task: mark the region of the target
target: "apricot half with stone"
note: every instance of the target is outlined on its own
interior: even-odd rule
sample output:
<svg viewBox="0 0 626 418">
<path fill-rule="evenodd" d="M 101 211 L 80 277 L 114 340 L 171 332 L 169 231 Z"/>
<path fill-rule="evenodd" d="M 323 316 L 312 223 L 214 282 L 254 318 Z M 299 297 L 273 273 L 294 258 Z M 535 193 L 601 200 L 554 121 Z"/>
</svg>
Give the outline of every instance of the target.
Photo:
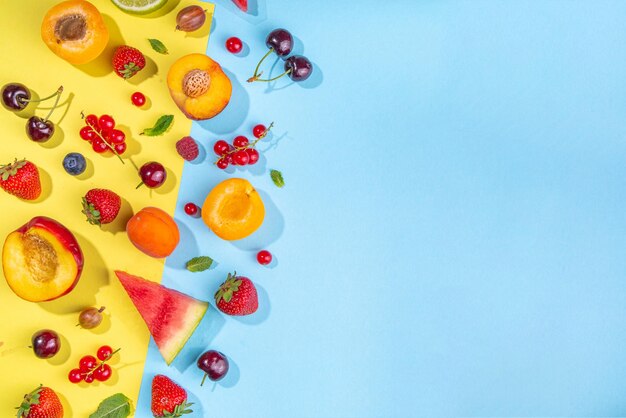
<svg viewBox="0 0 626 418">
<path fill-rule="evenodd" d="M 226 240 L 237 240 L 249 236 L 259 228 L 263 222 L 265 215 L 265 208 L 260 196 L 248 180 L 240 178 L 232 178 L 221 182 L 210 191 L 202 207 L 202 219 L 211 230 L 219 237 Z"/>
<path fill-rule="evenodd" d="M 80 246 L 71 232 L 59 222 L 47 217 L 40 216 L 33 219 L 7 236 L 3 247 L 2 258 L 3 273 L 10 288 L 20 297 L 26 300 L 36 302 L 52 300 L 69 293 L 78 283 L 83 267 L 83 256 Z"/>
<path fill-rule="evenodd" d="M 108 30 L 100 13 L 94 5 L 84 0 L 68 0 L 60 3 L 49 9 L 43 20 L 41 28 L 41 35 L 43 40 L 53 53 L 75 65 L 88 63 L 100 55 L 108 43 L 109 37 Z"/>
<path fill-rule="evenodd" d="M 167 78 L 168 87 L 172 98 L 181 111 L 189 118 L 195 120 L 203 120 L 212 118 L 219 114 L 229 103 L 232 92 L 231 82 L 218 63 L 204 54 L 189 54 L 177 60 L 170 68 Z"/>
</svg>

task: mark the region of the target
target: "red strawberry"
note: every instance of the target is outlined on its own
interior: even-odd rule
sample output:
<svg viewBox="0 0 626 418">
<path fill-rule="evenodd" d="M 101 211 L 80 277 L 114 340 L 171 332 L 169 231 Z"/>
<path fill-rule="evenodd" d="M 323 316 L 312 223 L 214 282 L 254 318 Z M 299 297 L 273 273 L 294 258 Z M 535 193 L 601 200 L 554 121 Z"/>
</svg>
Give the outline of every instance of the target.
<svg viewBox="0 0 626 418">
<path fill-rule="evenodd" d="M 232 0 L 235 5 L 244 12 L 247 12 L 248 10 L 248 0 Z"/>
<path fill-rule="evenodd" d="M 125 79 L 131 78 L 133 76 L 139 71 L 144 68 L 146 63 L 144 55 L 137 49 L 126 45 L 123 45 L 116 48 L 113 55 L 112 62 L 113 68 L 117 75 Z"/>
<path fill-rule="evenodd" d="M 19 161 L 17 159 L 12 163 L 0 166 L 0 187 L 9 193 L 25 200 L 35 200 L 41 195 L 41 184 L 37 167 L 31 162 L 24 159 Z"/>
<path fill-rule="evenodd" d="M 176 142 L 176 149 L 178 153 L 181 157 L 187 161 L 192 161 L 198 157 L 199 153 L 199 149 L 197 143 L 191 136 L 187 136 Z"/>
<path fill-rule="evenodd" d="M 180 417 L 184 414 L 188 414 L 194 411 L 188 408 L 194 403 L 187 403 L 187 393 L 183 388 L 164 375 L 157 375 L 153 378 L 152 385 L 152 394 L 151 409 L 154 417 Z"/>
<path fill-rule="evenodd" d="M 17 417 L 20 418 L 63 418 L 63 407 L 57 394 L 51 389 L 41 385 L 25 396 L 21 404 L 18 408 Z"/>
<path fill-rule="evenodd" d="M 239 316 L 252 314 L 258 309 L 258 298 L 256 289 L 251 280 L 246 277 L 236 276 L 236 272 L 232 275 L 229 273 L 227 278 L 215 294 L 215 299 L 218 309 L 224 313 L 230 315 L 235 315 Z"/>
<path fill-rule="evenodd" d="M 113 221 L 118 215 L 121 205 L 121 198 L 115 193 L 106 189 L 90 189 L 82 200 L 83 209 L 81 212 L 87 216 L 87 221 L 92 224 L 95 225 L 107 224 Z"/>
</svg>

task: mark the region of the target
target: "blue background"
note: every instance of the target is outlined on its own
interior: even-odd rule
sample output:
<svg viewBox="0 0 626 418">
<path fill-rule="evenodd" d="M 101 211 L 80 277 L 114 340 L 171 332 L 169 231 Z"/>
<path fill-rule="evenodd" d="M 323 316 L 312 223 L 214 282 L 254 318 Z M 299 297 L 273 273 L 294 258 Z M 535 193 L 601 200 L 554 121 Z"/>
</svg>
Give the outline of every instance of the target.
<svg viewBox="0 0 626 418">
<path fill-rule="evenodd" d="M 330 2 L 261 0 L 254 16 L 243 17 L 227 0 L 218 1 L 208 53 L 220 62 L 234 81 L 233 103 L 217 118 L 194 126 L 193 134 L 208 152 L 203 163 L 185 165 L 176 217 L 182 229 L 183 243 L 168 260 L 163 283 L 209 301 L 228 271 L 236 270 L 257 282 L 262 306 L 255 315 L 238 320 L 212 310 L 174 364 L 168 369 L 151 342 L 137 417 L 148 417 L 151 378 L 164 372 L 189 390 L 198 417 L 394 417 L 454 415 L 626 415 L 626 327 L 625 235 L 626 169 L 626 1 L 388 1 Z M 223 242 L 181 210 L 187 200 L 201 204 L 215 183 L 235 175 L 250 179 L 266 202 L 268 216 L 260 231 L 242 242 Z M 270 85 L 245 83 L 264 51 L 264 36 L 275 27 L 289 28 L 297 38 L 296 52 L 304 52 L 316 65 L 314 76 L 302 86 L 282 79 Z M 261 147 L 263 158 L 254 168 L 224 173 L 211 166 L 213 142 L 249 132 L 256 123 L 277 122 L 272 138 Z M 224 381 L 199 387 L 202 374 L 195 366 L 196 357 L 209 347 L 226 353 L 231 361 L 231 371 Z M 184 261 L 199 253 L 213 256 L 220 264 L 205 273 L 194 274 L 184 271 Z M 225 39 L 236 34 L 247 44 L 243 56 L 232 56 L 223 47 Z M 254 254 L 262 247 L 274 252 L 277 261 L 270 269 L 256 265 Z M 276 189 L 266 172 L 271 168 L 282 170 L 287 186 Z"/>
</svg>

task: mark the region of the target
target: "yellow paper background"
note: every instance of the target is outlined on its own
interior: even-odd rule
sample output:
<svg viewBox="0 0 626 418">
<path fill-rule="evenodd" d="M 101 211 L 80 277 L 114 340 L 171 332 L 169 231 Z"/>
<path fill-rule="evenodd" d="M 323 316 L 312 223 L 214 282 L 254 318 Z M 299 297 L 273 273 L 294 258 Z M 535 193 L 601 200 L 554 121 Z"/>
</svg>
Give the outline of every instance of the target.
<svg viewBox="0 0 626 418">
<path fill-rule="evenodd" d="M 155 16 L 141 17 L 125 14 L 107 0 L 93 1 L 105 18 L 111 37 L 105 52 L 93 62 L 82 66 L 73 66 L 50 52 L 40 38 L 40 24 L 45 13 L 57 0 L 0 0 L 1 64 L 0 83 L 21 82 L 42 98 L 63 85 L 65 90 L 61 101 L 66 103 L 50 117 L 57 127 L 56 135 L 46 144 L 31 142 L 24 133 L 27 115 L 18 115 L 0 108 L 0 163 L 26 157 L 40 168 L 43 187 L 42 197 L 34 202 L 26 202 L 0 191 L 0 240 L 35 216 L 44 215 L 58 220 L 74 233 L 84 253 L 85 266 L 80 282 L 71 294 L 45 304 L 27 302 L 14 295 L 4 280 L 0 280 L 0 372 L 4 383 L 0 392 L 0 417 L 12 417 L 23 395 L 41 383 L 54 389 L 61 397 L 65 410 L 65 417 L 88 417 L 102 400 L 121 391 L 136 403 L 149 340 L 147 328 L 111 271 L 118 268 L 159 282 L 163 268 L 163 260 L 152 259 L 136 250 L 128 240 L 124 230 L 126 219 L 145 206 L 157 206 L 173 214 L 183 163 L 175 151 L 174 143 L 190 132 L 191 124 L 176 107 L 169 96 L 166 84 L 167 69 L 177 58 L 188 53 L 205 51 L 210 27 L 208 23 L 197 33 L 189 34 L 174 30 L 176 12 L 186 5 L 198 3 L 208 10 L 207 23 L 212 21 L 214 5 L 184 0 L 172 0 Z M 84 124 L 80 117 L 80 112 L 112 115 L 127 135 L 128 148 L 123 166 L 113 155 L 97 155 L 77 133 Z M 112 363 L 114 376 L 105 383 L 71 385 L 66 376 L 83 355 L 94 354 L 103 343 L 123 349 Z M 87 223 L 81 213 L 81 198 L 90 188 L 110 188 L 123 198 L 122 212 L 115 222 L 100 229 Z M 112 72 L 110 62 L 113 48 L 122 43 L 139 48 L 147 57 L 147 67 L 127 82 Z M 62 349 L 56 357 L 46 360 L 36 358 L 29 346 L 32 333 L 43 328 L 53 329 L 62 336 Z M 148 161 L 160 161 L 168 170 L 168 181 L 159 189 L 135 188 L 140 181 L 131 159 L 138 167 Z M 76 327 L 78 313 L 85 307 L 106 305 L 105 320 L 96 330 L 86 330 Z M 69 176 L 62 168 L 63 157 L 70 152 L 81 152 L 88 160 L 87 172 L 78 177 Z M 163 114 L 175 114 L 174 125 L 164 136 L 144 137 L 138 135 L 143 128 L 150 127 Z M 147 38 L 158 38 L 169 48 L 169 55 L 160 55 L 150 48 Z M 130 95 L 139 90 L 149 98 L 148 105 L 140 109 L 131 104 Z M 53 101 L 48 101 L 35 110 L 35 114 L 44 117 Z"/>
</svg>

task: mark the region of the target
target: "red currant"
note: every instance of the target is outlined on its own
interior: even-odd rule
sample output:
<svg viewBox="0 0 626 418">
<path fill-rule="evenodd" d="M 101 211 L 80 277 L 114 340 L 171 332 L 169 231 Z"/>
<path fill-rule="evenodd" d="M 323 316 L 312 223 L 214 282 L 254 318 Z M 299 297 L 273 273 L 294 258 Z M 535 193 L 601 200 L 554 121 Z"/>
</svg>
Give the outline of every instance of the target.
<svg viewBox="0 0 626 418">
<path fill-rule="evenodd" d="M 194 216 L 198 213 L 198 209 L 199 209 L 197 205 L 193 203 L 189 202 L 190 203 L 185 204 L 184 209 L 185 213 L 190 216 Z"/>
<path fill-rule="evenodd" d="M 86 125 L 95 128 L 93 129 L 98 129 L 99 127 L 98 122 L 98 118 L 97 116 L 93 114 L 88 114 L 90 115 L 86 116 L 85 121 Z"/>
<path fill-rule="evenodd" d="M 257 163 L 260 157 L 259 153 L 256 149 L 252 148 L 248 148 L 245 150 L 248 155 L 248 164 L 251 165 Z"/>
<path fill-rule="evenodd" d="M 83 377 L 81 373 L 80 369 L 73 369 L 68 373 L 68 378 L 71 383 L 78 383 L 83 380 Z"/>
<path fill-rule="evenodd" d="M 107 345 L 104 345 L 99 348 L 97 352 L 97 356 L 99 360 L 103 361 L 109 358 L 111 355 L 113 351 L 111 347 Z"/>
<path fill-rule="evenodd" d="M 86 373 L 90 371 L 96 366 L 97 362 L 96 358 L 90 355 L 89 355 L 82 357 L 79 362 L 79 368 L 81 372 Z"/>
<path fill-rule="evenodd" d="M 89 375 L 85 375 L 83 379 L 86 383 L 92 383 L 94 380 L 94 375 L 92 374 L 87 374 Z"/>
<path fill-rule="evenodd" d="M 237 165 L 243 166 L 247 164 L 248 164 L 249 158 L 247 153 L 246 150 L 239 150 L 233 154 L 233 162 Z"/>
<path fill-rule="evenodd" d="M 104 128 L 101 131 L 100 129 L 100 134 L 104 140 L 109 141 L 110 141 L 113 130 L 112 129 Z"/>
<path fill-rule="evenodd" d="M 227 50 L 232 53 L 236 54 L 242 51 L 243 45 L 242 41 L 239 38 L 235 37 L 232 37 L 228 38 L 225 44 Z"/>
<path fill-rule="evenodd" d="M 114 148 L 117 153 L 121 155 L 122 154 L 126 151 L 127 147 L 127 145 L 125 142 L 121 142 L 114 145 Z"/>
<path fill-rule="evenodd" d="M 80 136 L 83 140 L 90 141 L 96 136 L 96 134 L 92 128 L 88 126 L 84 126 L 86 127 L 82 127 L 79 133 Z"/>
<path fill-rule="evenodd" d="M 230 146 L 229 145 L 226 141 L 222 140 L 218 140 L 214 145 L 214 151 L 216 155 L 221 156 L 228 152 L 230 150 Z"/>
<path fill-rule="evenodd" d="M 107 364 L 102 364 L 101 366 L 96 369 L 93 373 L 94 378 L 98 380 L 103 382 L 107 380 L 111 377 L 112 373 L 112 371 L 111 367 Z"/>
<path fill-rule="evenodd" d="M 114 129 L 108 134 L 108 138 L 105 138 L 111 141 L 110 142 L 114 144 L 118 144 L 124 142 L 126 137 L 124 132 L 120 130 Z"/>
<path fill-rule="evenodd" d="M 98 120 L 98 126 L 99 126 L 101 130 L 108 129 L 113 129 L 115 126 L 115 122 L 113 118 L 109 115 L 104 114 L 106 115 L 99 116 L 101 117 Z"/>
<path fill-rule="evenodd" d="M 271 263 L 272 259 L 272 255 L 269 251 L 265 250 L 262 250 L 258 252 L 257 257 L 257 261 L 262 265 L 267 265 Z"/>
<path fill-rule="evenodd" d="M 229 162 L 227 158 L 223 157 L 217 161 L 216 166 L 221 169 L 225 169 L 229 166 Z"/>
<path fill-rule="evenodd" d="M 106 152 L 109 148 L 106 143 L 102 141 L 103 140 L 98 141 L 94 139 L 93 143 L 92 144 L 92 149 L 97 153 L 102 153 Z"/>
<path fill-rule="evenodd" d="M 253 127 L 253 136 L 257 138 L 261 138 L 261 136 L 265 133 L 266 129 L 265 125 L 259 124 Z"/>
<path fill-rule="evenodd" d="M 134 105 L 138 107 L 142 106 L 146 103 L 146 99 L 145 95 L 140 92 L 136 92 L 131 95 L 131 100 Z"/>
<path fill-rule="evenodd" d="M 237 136 L 233 141 L 233 146 L 237 148 L 241 148 L 245 147 L 250 144 L 249 143 L 248 139 L 244 136 Z"/>
</svg>

